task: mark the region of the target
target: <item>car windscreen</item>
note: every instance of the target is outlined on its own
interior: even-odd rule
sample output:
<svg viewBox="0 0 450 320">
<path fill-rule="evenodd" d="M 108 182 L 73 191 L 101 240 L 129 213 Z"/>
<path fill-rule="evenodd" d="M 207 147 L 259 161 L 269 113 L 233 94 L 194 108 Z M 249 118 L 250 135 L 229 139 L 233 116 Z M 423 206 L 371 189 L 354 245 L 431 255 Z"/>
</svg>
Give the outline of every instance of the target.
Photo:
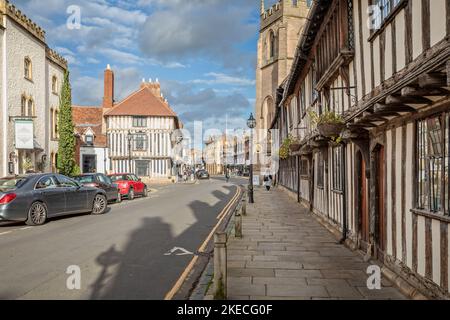
<svg viewBox="0 0 450 320">
<path fill-rule="evenodd" d="M 95 177 L 91 175 L 89 176 L 83 176 L 75 177 L 74 179 L 77 181 L 82 184 L 91 183 L 95 182 Z"/>
<path fill-rule="evenodd" d="M 0 191 L 7 191 L 14 190 L 17 188 L 18 188 L 24 184 L 27 180 L 26 178 L 0 178 Z"/>
<path fill-rule="evenodd" d="M 114 176 L 110 176 L 110 177 L 113 182 L 121 180 L 129 180 L 126 175 L 112 175 Z"/>
</svg>

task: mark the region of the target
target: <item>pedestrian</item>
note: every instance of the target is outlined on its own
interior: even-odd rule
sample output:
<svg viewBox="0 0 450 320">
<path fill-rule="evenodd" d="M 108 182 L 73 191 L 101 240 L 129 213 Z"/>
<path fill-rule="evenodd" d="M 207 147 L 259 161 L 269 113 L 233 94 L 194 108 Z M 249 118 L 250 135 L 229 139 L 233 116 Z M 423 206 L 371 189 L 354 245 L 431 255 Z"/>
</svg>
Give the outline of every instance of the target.
<svg viewBox="0 0 450 320">
<path fill-rule="evenodd" d="M 265 186 L 267 191 L 270 191 L 272 184 L 272 176 L 270 175 L 265 175 L 264 178 L 264 186 Z"/>
<path fill-rule="evenodd" d="M 229 172 L 227 169 L 225 173 L 226 182 L 228 183 L 230 178 L 229 173 Z"/>
</svg>

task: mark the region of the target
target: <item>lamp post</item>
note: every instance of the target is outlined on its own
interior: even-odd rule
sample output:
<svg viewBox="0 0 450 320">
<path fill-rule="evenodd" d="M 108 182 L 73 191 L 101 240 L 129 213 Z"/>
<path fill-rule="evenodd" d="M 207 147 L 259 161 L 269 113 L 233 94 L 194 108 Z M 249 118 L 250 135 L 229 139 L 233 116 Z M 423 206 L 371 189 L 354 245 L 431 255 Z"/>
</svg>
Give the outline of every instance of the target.
<svg viewBox="0 0 450 320">
<path fill-rule="evenodd" d="M 256 126 L 256 121 L 252 113 L 247 121 L 247 125 L 250 129 L 250 139 L 249 148 L 250 154 L 249 161 L 250 159 L 249 186 L 249 203 L 253 204 L 254 203 L 254 199 L 253 172 L 253 130 Z"/>
<path fill-rule="evenodd" d="M 129 131 L 128 132 L 127 138 L 128 144 L 128 152 L 129 168 L 129 172 L 132 173 L 132 163 L 131 146 L 133 138 L 133 134 Z"/>
</svg>

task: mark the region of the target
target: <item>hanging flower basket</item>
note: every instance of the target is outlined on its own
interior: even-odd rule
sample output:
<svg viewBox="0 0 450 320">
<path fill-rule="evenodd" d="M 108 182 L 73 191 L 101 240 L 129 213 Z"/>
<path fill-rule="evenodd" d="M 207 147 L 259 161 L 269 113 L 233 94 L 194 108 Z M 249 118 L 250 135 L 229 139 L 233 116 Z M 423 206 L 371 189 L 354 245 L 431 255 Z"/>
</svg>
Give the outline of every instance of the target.
<svg viewBox="0 0 450 320">
<path fill-rule="evenodd" d="M 328 138 L 341 136 L 340 135 L 342 131 L 345 127 L 345 125 L 341 123 L 321 123 L 317 125 L 317 129 L 320 134 L 321 135 Z"/>
</svg>

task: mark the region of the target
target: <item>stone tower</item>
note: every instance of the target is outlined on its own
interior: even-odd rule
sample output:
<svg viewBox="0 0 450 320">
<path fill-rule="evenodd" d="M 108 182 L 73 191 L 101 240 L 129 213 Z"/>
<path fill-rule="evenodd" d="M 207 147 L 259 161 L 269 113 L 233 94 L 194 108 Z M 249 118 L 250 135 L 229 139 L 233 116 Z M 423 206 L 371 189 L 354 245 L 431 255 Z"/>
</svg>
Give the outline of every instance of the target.
<svg viewBox="0 0 450 320">
<path fill-rule="evenodd" d="M 307 18 L 310 1 L 304 0 L 281 0 L 266 10 L 265 0 L 261 0 L 260 32 L 259 33 L 256 78 L 256 100 L 255 111 L 258 129 L 267 129 L 271 122 L 275 113 L 275 108 L 276 90 L 289 74 L 294 57 L 297 45 Z"/>
</svg>

